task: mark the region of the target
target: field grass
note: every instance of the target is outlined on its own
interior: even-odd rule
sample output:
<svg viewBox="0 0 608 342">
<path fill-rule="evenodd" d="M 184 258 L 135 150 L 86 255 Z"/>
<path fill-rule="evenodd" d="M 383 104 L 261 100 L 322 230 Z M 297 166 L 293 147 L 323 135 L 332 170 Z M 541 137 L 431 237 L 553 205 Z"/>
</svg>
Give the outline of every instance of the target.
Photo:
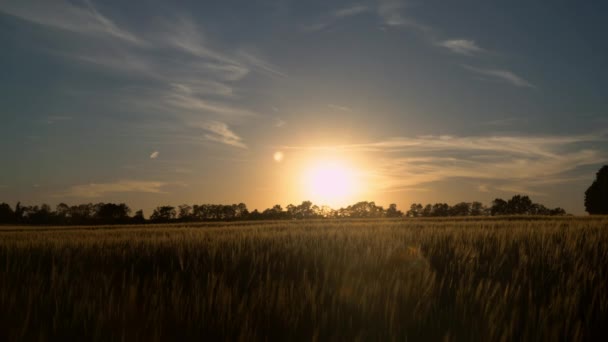
<svg viewBox="0 0 608 342">
<path fill-rule="evenodd" d="M 0 227 L 0 340 L 173 340 L 177 339 L 284 340 L 441 340 L 491 341 L 512 340 L 592 340 L 608 334 L 608 217 L 570 218 L 529 220 L 525 218 L 461 220 L 451 219 L 249 222 L 218 224 L 93 227 Z"/>
</svg>

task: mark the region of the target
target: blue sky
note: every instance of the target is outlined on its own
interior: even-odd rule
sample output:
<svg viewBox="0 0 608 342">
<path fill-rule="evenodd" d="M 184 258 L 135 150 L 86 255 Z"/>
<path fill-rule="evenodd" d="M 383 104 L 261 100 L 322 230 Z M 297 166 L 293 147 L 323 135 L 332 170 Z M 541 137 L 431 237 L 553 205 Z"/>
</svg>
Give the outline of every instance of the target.
<svg viewBox="0 0 608 342">
<path fill-rule="evenodd" d="M 521 193 L 549 206 L 560 206 L 573 213 L 583 213 L 583 194 L 600 166 L 608 162 L 608 97 L 606 91 L 608 48 L 605 42 L 607 4 L 597 1 L 511 1 L 507 2 L 479 1 L 247 1 L 20 1 L 0 0 L 0 155 L 0 201 L 34 203 L 122 201 L 148 212 L 158 204 L 245 202 L 254 209 L 309 200 L 300 180 L 306 167 L 329 160 L 343 160 L 357 175 L 361 190 L 348 201 L 373 200 L 384 205 L 395 202 L 403 209 L 413 202 L 489 201 Z M 279 163 L 272 158 L 278 150 L 285 155 Z"/>
</svg>

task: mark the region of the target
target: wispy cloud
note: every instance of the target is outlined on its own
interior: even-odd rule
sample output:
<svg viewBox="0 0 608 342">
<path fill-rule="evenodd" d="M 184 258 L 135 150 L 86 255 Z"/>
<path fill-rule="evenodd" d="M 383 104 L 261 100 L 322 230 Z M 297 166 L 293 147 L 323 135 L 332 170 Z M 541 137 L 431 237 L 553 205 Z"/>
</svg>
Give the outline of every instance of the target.
<svg viewBox="0 0 608 342">
<path fill-rule="evenodd" d="M 495 80 L 510 84 L 517 87 L 536 88 L 536 86 L 532 84 L 523 78 L 508 70 L 496 69 L 488 69 L 475 67 L 467 65 L 462 65 L 462 67 L 470 71 L 482 76 Z"/>
<path fill-rule="evenodd" d="M 7 1 L 0 3 L 0 11 L 34 23 L 79 34 L 85 34 L 103 36 L 110 36 L 129 43 L 143 44 L 143 41 L 128 31 L 121 28 L 112 21 L 97 10 L 90 1 L 80 1 L 70 2 L 63 0 L 51 1 L 32 1 L 25 0 L 21 1 Z"/>
<path fill-rule="evenodd" d="M 203 129 L 207 132 L 204 137 L 209 140 L 219 142 L 234 147 L 246 149 L 248 147 L 243 143 L 243 139 L 231 130 L 225 123 L 214 121 L 200 123 L 198 126 Z"/>
<path fill-rule="evenodd" d="M 370 8 L 367 6 L 359 4 L 355 4 L 353 5 L 335 10 L 325 15 L 321 18 L 315 23 L 304 27 L 304 31 L 317 31 L 322 30 L 332 25 L 338 21 L 344 19 L 361 14 L 365 13 L 370 11 Z"/>
<path fill-rule="evenodd" d="M 427 34 L 428 34 L 433 30 L 428 26 L 424 25 L 411 18 L 404 15 L 406 5 L 404 1 L 400 0 L 379 0 L 377 8 L 377 13 L 384 25 L 391 27 L 402 27 L 412 29 Z"/>
<path fill-rule="evenodd" d="M 368 6 L 355 4 L 355 5 L 336 10 L 333 15 L 340 18 L 352 16 L 369 11 L 369 10 Z"/>
<path fill-rule="evenodd" d="M 165 103 L 175 108 L 178 108 L 195 111 L 202 113 L 212 113 L 225 116 L 240 117 L 249 117 L 257 115 L 250 110 L 237 107 L 221 102 L 214 102 L 197 97 L 197 96 L 182 94 L 168 93 L 170 94 L 165 95 Z"/>
<path fill-rule="evenodd" d="M 102 197 L 109 194 L 118 193 L 163 193 L 162 187 L 168 185 L 162 182 L 148 181 L 124 180 L 108 183 L 95 183 L 80 185 L 75 185 L 71 187 L 64 193 L 59 196 L 63 197 L 94 198 Z"/>
<path fill-rule="evenodd" d="M 184 131 L 201 121 L 208 122 L 203 126 L 207 132 L 204 139 L 221 142 L 235 147 L 246 148 L 241 138 L 228 128 L 227 123 L 241 122 L 260 115 L 241 104 L 238 84 L 253 73 L 257 73 L 272 77 L 288 77 L 279 68 L 250 50 L 240 47 L 220 49 L 213 45 L 193 18 L 186 15 L 168 16 L 158 20 L 147 30 L 141 30 L 136 34 L 117 24 L 86 0 L 63 1 L 59 0 L 51 4 L 44 1 L 26 0 L 0 3 L 0 12 L 8 13 L 30 22 L 77 34 L 87 35 L 87 42 L 76 39 L 67 47 L 63 45 L 52 51 L 52 41 L 50 45 L 51 53 L 78 61 L 86 67 L 101 68 L 106 71 L 129 76 L 125 81 L 134 80 L 133 87 L 126 86 L 106 95 L 113 100 L 105 103 L 114 103 L 168 116 L 173 119 L 173 123 L 182 125 Z M 60 119 L 48 119 L 49 124 Z M 349 12 L 342 12 L 338 15 L 346 16 Z M 352 16 L 358 9 L 352 9 Z"/>
<path fill-rule="evenodd" d="M 483 187 L 479 187 L 478 191 L 486 191 L 494 183 L 502 189 L 520 187 L 534 189 L 551 183 L 556 184 L 577 181 L 581 178 L 564 176 L 569 172 L 575 171 L 579 167 L 596 164 L 608 161 L 608 154 L 595 147 L 599 143 L 608 143 L 608 135 L 605 131 L 597 134 L 562 136 L 472 136 L 466 137 L 444 136 L 423 136 L 411 138 L 403 137 L 361 144 L 326 146 L 283 146 L 282 149 L 333 151 L 339 153 L 373 153 L 378 160 L 370 174 L 374 182 L 382 190 L 391 191 L 418 187 L 423 184 L 445 180 L 462 178 L 483 182 Z"/>
<path fill-rule="evenodd" d="M 159 152 L 157 151 L 155 151 L 151 153 L 149 157 L 150 159 L 154 159 L 158 158 L 159 154 Z"/>
<path fill-rule="evenodd" d="M 438 46 L 445 48 L 449 50 L 454 53 L 470 56 L 479 53 L 485 52 L 485 49 L 481 48 L 474 40 L 460 39 L 453 39 L 449 40 L 445 40 L 437 43 Z"/>
</svg>

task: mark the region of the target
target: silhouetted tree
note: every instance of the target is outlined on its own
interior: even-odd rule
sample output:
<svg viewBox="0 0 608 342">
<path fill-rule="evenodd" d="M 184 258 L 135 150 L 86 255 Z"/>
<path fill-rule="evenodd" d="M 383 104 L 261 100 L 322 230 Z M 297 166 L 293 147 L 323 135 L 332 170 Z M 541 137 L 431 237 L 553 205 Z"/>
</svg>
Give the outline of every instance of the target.
<svg viewBox="0 0 608 342">
<path fill-rule="evenodd" d="M 71 222 L 75 224 L 83 224 L 87 223 L 91 221 L 95 212 L 95 208 L 93 204 L 89 203 L 87 204 L 82 204 L 75 206 L 70 207 L 70 212 Z"/>
<path fill-rule="evenodd" d="M 95 207 L 95 213 L 94 215 L 95 219 L 104 223 L 123 223 L 128 221 L 131 210 L 127 205 L 123 203 L 119 204 L 109 203 L 98 203 Z"/>
<path fill-rule="evenodd" d="M 288 213 L 283 211 L 282 207 L 278 204 L 270 208 L 267 209 L 262 212 L 262 216 L 266 219 L 270 219 L 273 220 L 286 218 L 288 217 Z"/>
<path fill-rule="evenodd" d="M 474 202 L 472 203 L 471 204 L 470 215 L 473 216 L 480 216 L 485 214 L 486 210 L 482 203 L 478 202 Z"/>
<path fill-rule="evenodd" d="M 385 216 L 391 218 L 402 217 L 403 215 L 403 213 L 397 209 L 397 205 L 395 204 L 390 204 L 388 209 L 386 209 Z"/>
<path fill-rule="evenodd" d="M 410 206 L 410 210 L 408 212 L 407 210 L 406 216 L 411 217 L 418 217 L 423 216 L 423 208 L 422 204 L 418 203 L 419 204 L 414 203 Z"/>
<path fill-rule="evenodd" d="M 178 207 L 179 212 L 178 213 L 178 218 L 182 221 L 188 221 L 192 220 L 192 207 L 186 204 L 183 204 Z"/>
<path fill-rule="evenodd" d="M 464 202 L 460 202 L 449 208 L 450 217 L 451 216 L 467 216 L 470 214 L 471 208 L 470 210 L 471 205 L 468 203 Z"/>
<path fill-rule="evenodd" d="M 12 223 L 16 221 L 15 213 L 12 209 L 9 204 L 5 203 L 1 203 L 0 206 L 0 223 Z"/>
<path fill-rule="evenodd" d="M 502 199 L 498 198 L 496 198 L 492 203 L 492 205 L 490 209 L 490 212 L 492 216 L 502 215 L 506 215 L 508 213 L 508 209 L 507 202 Z"/>
<path fill-rule="evenodd" d="M 131 219 L 132 222 L 136 224 L 142 224 L 146 222 L 144 215 L 143 210 L 139 209 L 141 210 L 137 210 L 134 215 Z"/>
<path fill-rule="evenodd" d="M 303 201 L 300 205 L 296 206 L 295 206 L 291 204 L 287 206 L 288 214 L 289 212 L 290 217 L 297 219 L 302 219 L 313 218 L 314 216 L 313 205 L 311 201 Z"/>
<path fill-rule="evenodd" d="M 533 206 L 533 202 L 531 200 L 528 196 L 514 195 L 507 203 L 507 214 L 516 215 L 523 215 L 530 214 Z"/>
<path fill-rule="evenodd" d="M 170 206 L 160 206 L 155 209 L 150 217 L 150 220 L 154 222 L 168 222 L 176 218 L 176 211 L 174 207 Z"/>
<path fill-rule="evenodd" d="M 422 211 L 422 216 L 424 217 L 428 217 L 432 216 L 433 212 L 433 206 L 431 204 L 427 204 Z"/>
<path fill-rule="evenodd" d="M 584 204 L 587 212 L 592 215 L 608 215 L 608 165 L 604 165 L 596 174 L 596 178 L 588 189 L 586 190 Z"/>
<path fill-rule="evenodd" d="M 549 211 L 549 215 L 554 216 L 561 216 L 566 215 L 566 211 L 562 208 L 561 207 L 557 207 L 557 208 L 552 209 Z"/>
<path fill-rule="evenodd" d="M 450 214 L 450 208 L 448 204 L 444 203 L 437 203 L 432 206 L 432 212 L 431 216 L 439 217 L 443 217 L 451 215 Z"/>
<path fill-rule="evenodd" d="M 258 220 L 262 218 L 262 214 L 256 209 L 249 214 L 249 219 L 254 220 Z"/>
<path fill-rule="evenodd" d="M 41 206 L 23 206 L 19 205 L 21 215 L 20 222 L 28 224 L 50 224 L 52 220 L 52 212 L 50 207 L 46 204 L 42 204 Z"/>
<path fill-rule="evenodd" d="M 21 222 L 23 218 L 24 214 L 24 209 L 21 204 L 21 202 L 17 202 L 14 212 L 15 214 L 15 221 L 17 222 Z"/>
<path fill-rule="evenodd" d="M 246 218 L 249 214 L 246 204 L 242 203 L 239 203 L 239 204 L 235 206 L 235 217 L 238 218 L 242 219 Z"/>
<path fill-rule="evenodd" d="M 320 207 L 317 207 L 317 212 L 316 210 L 315 214 L 317 217 L 331 218 L 336 216 L 336 211 L 329 207 L 329 206 L 324 205 Z"/>
<path fill-rule="evenodd" d="M 61 203 L 56 206 L 55 214 L 55 218 L 56 216 L 58 222 L 62 224 L 69 224 L 70 222 L 70 208 L 67 204 L 63 203 Z"/>
</svg>

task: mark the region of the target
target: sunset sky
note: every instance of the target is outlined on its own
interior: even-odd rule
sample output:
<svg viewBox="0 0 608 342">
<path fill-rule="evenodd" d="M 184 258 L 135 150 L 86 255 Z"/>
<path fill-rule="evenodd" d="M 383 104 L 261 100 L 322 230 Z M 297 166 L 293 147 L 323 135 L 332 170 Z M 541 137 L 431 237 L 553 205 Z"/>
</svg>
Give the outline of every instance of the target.
<svg viewBox="0 0 608 342">
<path fill-rule="evenodd" d="M 246 203 L 251 210 L 309 200 L 337 207 L 368 199 L 385 206 L 394 202 L 404 211 L 413 203 L 479 201 L 488 204 L 495 198 L 523 194 L 550 207 L 561 206 L 571 213 L 583 214 L 583 196 L 600 166 L 608 162 L 608 46 L 606 42 L 608 3 L 600 1 L 325 1 L 156 1 L 0 0 L 0 202 L 33 204 L 50 203 L 125 202 L 149 215 L 153 207 L 164 204 Z"/>
</svg>

